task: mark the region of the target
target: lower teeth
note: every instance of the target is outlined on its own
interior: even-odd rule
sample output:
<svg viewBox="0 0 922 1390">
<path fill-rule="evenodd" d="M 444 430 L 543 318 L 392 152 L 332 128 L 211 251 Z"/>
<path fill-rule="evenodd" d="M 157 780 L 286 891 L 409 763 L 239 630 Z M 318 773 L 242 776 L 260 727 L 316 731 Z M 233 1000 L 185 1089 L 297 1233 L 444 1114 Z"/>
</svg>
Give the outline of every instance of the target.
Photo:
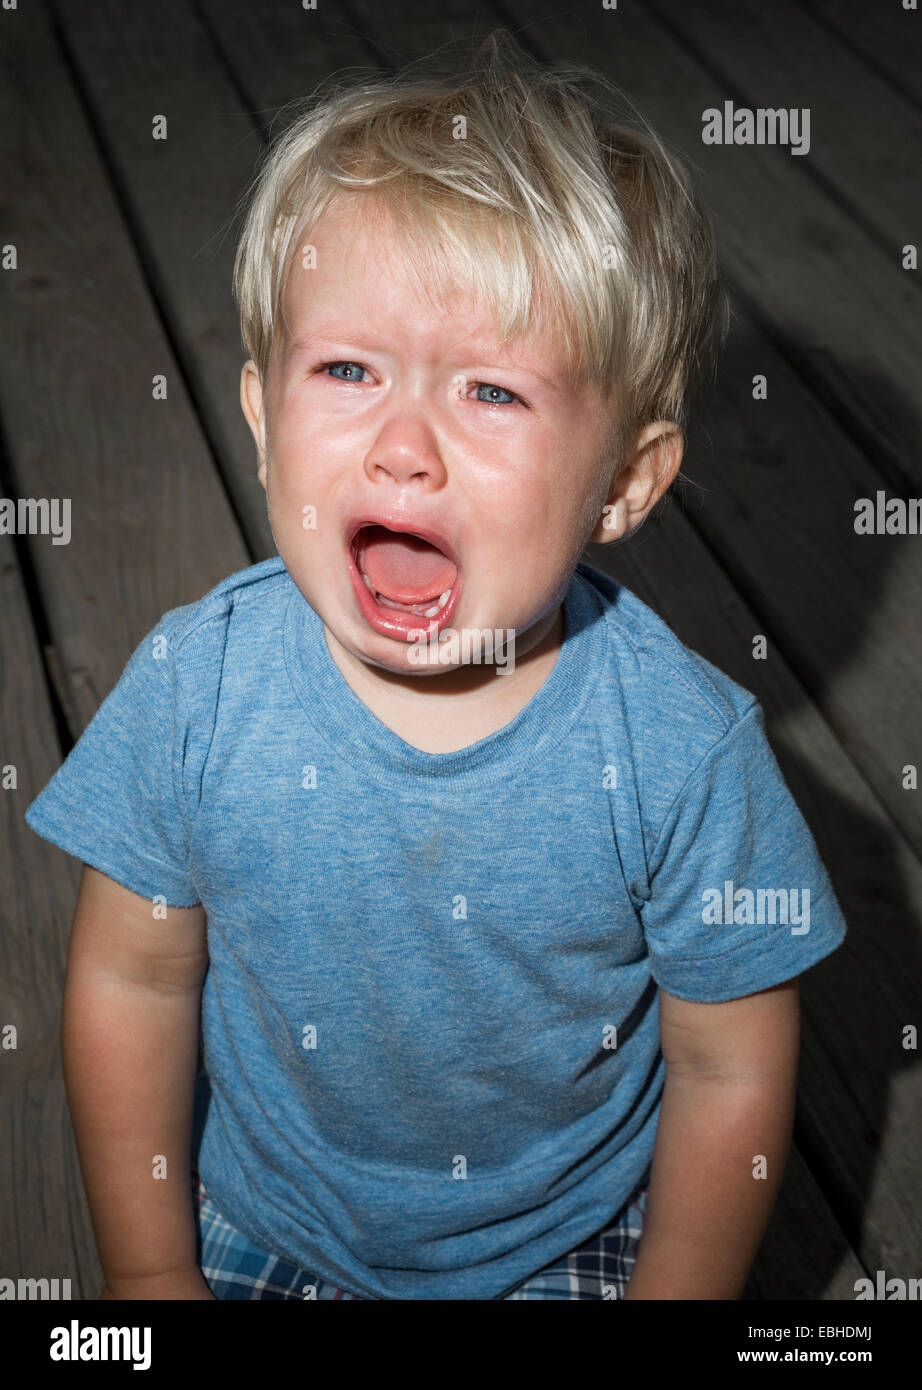
<svg viewBox="0 0 922 1390">
<path fill-rule="evenodd" d="M 440 596 L 435 605 L 424 611 L 424 616 L 431 617 L 436 615 L 446 604 L 452 590 L 448 589 Z"/>
<path fill-rule="evenodd" d="M 420 605 L 407 605 L 399 604 L 398 607 L 408 611 L 416 613 L 421 616 L 434 617 L 443 609 L 450 596 L 451 590 L 450 588 L 441 594 L 435 604 L 423 610 Z M 385 597 L 379 594 L 374 588 L 367 575 L 362 573 L 361 577 L 369 590 L 379 603 Z M 396 602 L 392 600 L 386 600 L 385 606 L 389 606 Z"/>
</svg>

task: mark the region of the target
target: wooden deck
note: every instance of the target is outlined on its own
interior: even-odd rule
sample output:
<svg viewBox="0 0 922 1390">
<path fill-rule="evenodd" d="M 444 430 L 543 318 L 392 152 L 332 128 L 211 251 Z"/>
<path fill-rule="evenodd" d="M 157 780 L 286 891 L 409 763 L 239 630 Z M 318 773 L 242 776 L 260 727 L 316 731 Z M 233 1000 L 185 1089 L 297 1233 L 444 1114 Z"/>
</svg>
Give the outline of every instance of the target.
<svg viewBox="0 0 922 1390">
<path fill-rule="evenodd" d="M 139 640 L 167 608 L 195 600 L 232 571 L 275 554 L 250 436 L 237 404 L 241 351 L 230 281 L 236 229 L 232 219 L 274 112 L 338 68 L 388 68 L 458 38 L 506 25 L 540 56 L 591 61 L 624 86 L 664 138 L 692 161 L 716 221 L 734 318 L 718 384 L 698 404 L 683 472 L 691 480 L 667 514 L 625 547 L 592 549 L 586 557 L 634 589 L 691 646 L 761 698 L 778 760 L 818 842 L 850 927 L 846 943 L 802 980 L 802 1055 L 795 1139 L 779 1203 L 745 1294 L 750 1299 L 850 1299 L 862 1273 L 922 1274 L 922 1070 L 903 1030 L 922 1021 L 922 792 L 903 789 L 903 766 L 922 762 L 922 537 L 854 534 L 854 501 L 879 491 L 906 499 L 922 493 L 922 325 L 918 271 L 902 268 L 902 247 L 918 241 L 922 47 L 918 14 L 852 0 L 706 0 L 594 5 L 446 0 L 431 9 L 404 0 L 305 9 L 281 0 L 164 0 L 160 3 L 34 1 L 2 16 L 0 27 L 0 244 L 17 246 L 19 267 L 0 276 L 2 496 L 73 499 L 72 541 L 60 546 L 44 535 L 0 536 L 3 757 L 19 784 L 4 791 L 0 1024 L 17 1026 L 18 1050 L 1 1050 L 0 1277 L 70 1277 L 75 1298 L 95 1298 L 101 1280 L 64 1094 L 58 1048 L 60 996 L 79 865 L 27 829 L 22 814 L 83 730 Z M 811 108 L 811 151 L 801 158 L 780 147 L 702 145 L 701 112 L 732 99 L 736 106 Z M 151 140 L 154 115 L 168 116 L 168 140 Z M 752 660 L 754 634 L 768 637 L 769 659 Z M 151 379 L 167 376 L 168 401 L 152 400 Z M 754 375 L 768 379 L 768 400 L 752 400 Z"/>
</svg>

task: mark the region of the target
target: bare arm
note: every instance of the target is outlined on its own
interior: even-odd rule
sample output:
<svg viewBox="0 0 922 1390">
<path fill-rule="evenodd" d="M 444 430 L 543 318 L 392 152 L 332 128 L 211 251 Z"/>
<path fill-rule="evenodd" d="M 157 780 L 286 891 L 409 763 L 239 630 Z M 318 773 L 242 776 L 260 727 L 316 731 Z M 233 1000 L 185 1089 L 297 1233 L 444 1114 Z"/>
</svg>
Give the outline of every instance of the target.
<svg viewBox="0 0 922 1390">
<path fill-rule="evenodd" d="M 154 905 L 89 866 L 84 866 L 70 941 L 61 1030 L 65 1086 L 101 1262 L 107 1282 L 102 1297 L 212 1297 L 196 1265 L 189 1159 L 201 989 L 207 962 L 205 909 L 167 907 L 163 918 L 154 918 Z M 157 1155 L 165 1157 L 167 1178 L 154 1177 Z"/>
<path fill-rule="evenodd" d="M 799 1008 L 796 978 L 771 989 L 721 1004 L 695 1004 L 661 992 L 660 1028 L 667 1075 L 655 1144 L 647 1215 L 626 1299 L 739 1299 L 775 1205 L 791 1141 L 799 1044 Z M 764 1155 L 766 1176 L 758 1177 L 758 1155 Z"/>
</svg>

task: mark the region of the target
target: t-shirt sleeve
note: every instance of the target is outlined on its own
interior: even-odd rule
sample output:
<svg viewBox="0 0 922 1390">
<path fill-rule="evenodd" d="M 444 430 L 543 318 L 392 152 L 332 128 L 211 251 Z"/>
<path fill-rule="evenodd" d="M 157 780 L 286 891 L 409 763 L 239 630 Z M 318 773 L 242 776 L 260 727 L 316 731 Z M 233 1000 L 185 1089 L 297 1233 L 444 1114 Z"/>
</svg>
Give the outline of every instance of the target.
<svg viewBox="0 0 922 1390">
<path fill-rule="evenodd" d="M 761 991 L 796 976 L 836 949 L 844 940 L 846 925 L 811 833 L 786 784 L 765 734 L 763 708 L 754 702 L 699 763 L 669 809 L 648 862 L 649 897 L 640 907 L 653 978 L 667 992 L 690 1001 L 719 1002 Z"/>
<path fill-rule="evenodd" d="M 169 906 L 192 906 L 201 900 L 190 876 L 187 833 L 183 815 L 180 766 L 183 744 L 183 724 L 174 676 L 174 631 L 168 615 L 137 646 L 119 679 L 63 763 L 25 813 L 26 823 L 38 834 L 146 899 L 162 896 Z"/>
</svg>

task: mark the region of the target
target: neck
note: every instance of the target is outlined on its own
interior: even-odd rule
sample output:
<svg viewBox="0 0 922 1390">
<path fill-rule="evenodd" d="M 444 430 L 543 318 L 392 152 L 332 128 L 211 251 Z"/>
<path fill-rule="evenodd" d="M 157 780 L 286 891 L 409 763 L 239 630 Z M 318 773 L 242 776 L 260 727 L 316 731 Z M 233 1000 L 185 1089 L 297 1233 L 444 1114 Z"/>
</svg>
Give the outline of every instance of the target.
<svg viewBox="0 0 922 1390">
<path fill-rule="evenodd" d="M 324 629 L 329 651 L 347 682 L 360 698 L 370 697 L 385 700 L 411 713 L 416 710 L 421 716 L 450 700 L 457 706 L 459 697 L 464 697 L 464 703 L 478 706 L 513 703 L 525 693 L 524 703 L 544 682 L 554 665 L 563 641 L 565 616 L 561 602 L 520 637 L 516 636 L 512 669 L 500 676 L 494 664 L 467 664 L 452 669 L 417 675 L 393 671 L 361 660 L 341 646 L 328 629 Z"/>
</svg>

